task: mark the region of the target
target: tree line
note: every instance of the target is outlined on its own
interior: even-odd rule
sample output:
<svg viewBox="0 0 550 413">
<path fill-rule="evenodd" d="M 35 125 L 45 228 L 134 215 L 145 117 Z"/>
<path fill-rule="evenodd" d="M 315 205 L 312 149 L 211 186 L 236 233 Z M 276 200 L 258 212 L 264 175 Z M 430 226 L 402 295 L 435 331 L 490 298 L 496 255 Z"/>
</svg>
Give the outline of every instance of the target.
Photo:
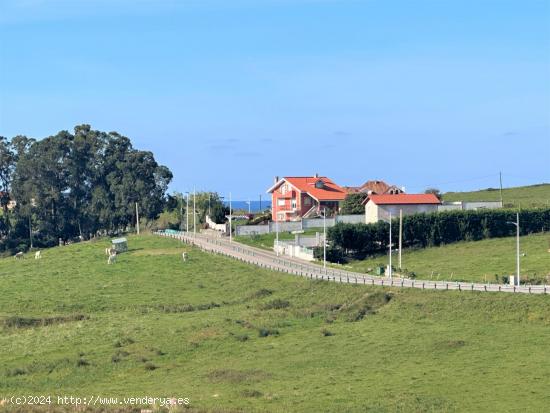
<svg viewBox="0 0 550 413">
<path fill-rule="evenodd" d="M 139 209 L 140 218 L 156 219 L 167 203 L 166 193 L 173 174 L 166 166 L 159 165 L 151 152 L 138 150 L 133 147 L 130 139 L 115 132 L 105 132 L 94 130 L 86 124 L 74 127 L 74 133 L 63 131 L 40 140 L 19 136 L 9 139 L 0 136 L 0 250 L 22 250 L 34 246 L 51 246 L 57 244 L 58 239 L 86 238 L 103 231 L 112 233 L 126 229 L 136 224 L 136 202 Z M 10 199 L 16 202 L 15 208 L 10 210 L 9 205 Z"/>
<path fill-rule="evenodd" d="M 403 228 L 402 241 L 403 247 L 420 247 L 437 246 L 462 241 L 472 241 L 490 238 L 512 236 L 516 234 L 516 227 L 510 223 L 516 221 L 516 210 L 499 210 L 453 211 L 415 214 L 403 217 Z M 389 223 L 381 221 L 373 224 L 349 224 L 339 223 L 335 226 L 328 229 L 327 236 L 330 245 L 327 258 L 335 261 L 339 261 L 346 257 L 363 257 L 387 251 L 389 242 Z M 539 208 L 519 211 L 520 229 L 522 235 L 550 230 L 550 209 Z M 399 219 L 392 219 L 392 238 L 396 246 L 399 233 Z"/>
</svg>

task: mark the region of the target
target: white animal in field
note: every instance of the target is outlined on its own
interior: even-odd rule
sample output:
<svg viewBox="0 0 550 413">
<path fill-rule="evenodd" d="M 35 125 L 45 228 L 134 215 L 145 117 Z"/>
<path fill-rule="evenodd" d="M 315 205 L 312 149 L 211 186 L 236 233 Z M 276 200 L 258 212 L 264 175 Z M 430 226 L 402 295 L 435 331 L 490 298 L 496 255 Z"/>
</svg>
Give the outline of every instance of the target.
<svg viewBox="0 0 550 413">
<path fill-rule="evenodd" d="M 19 259 L 23 259 L 24 257 L 23 252 L 18 252 L 14 255 L 14 259 L 19 260 Z"/>
<path fill-rule="evenodd" d="M 36 251 L 35 254 L 35 260 L 41 259 L 42 258 L 41 253 L 41 251 Z"/>
<path fill-rule="evenodd" d="M 187 261 L 187 257 L 188 257 L 186 252 L 183 252 L 182 254 L 182 258 L 183 262 L 186 262 Z"/>
<path fill-rule="evenodd" d="M 108 258 L 108 264 L 114 264 L 116 261 L 116 251 L 114 254 L 110 254 Z"/>
<path fill-rule="evenodd" d="M 108 256 L 115 254 L 116 254 L 116 249 L 113 247 L 109 247 L 105 249 L 105 254 Z"/>
</svg>

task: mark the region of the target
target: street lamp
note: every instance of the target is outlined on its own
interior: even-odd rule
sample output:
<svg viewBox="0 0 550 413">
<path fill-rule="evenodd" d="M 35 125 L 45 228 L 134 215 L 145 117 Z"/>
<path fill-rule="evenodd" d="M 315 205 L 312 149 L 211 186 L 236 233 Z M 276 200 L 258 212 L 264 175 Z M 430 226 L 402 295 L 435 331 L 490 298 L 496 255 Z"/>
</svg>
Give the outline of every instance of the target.
<svg viewBox="0 0 550 413">
<path fill-rule="evenodd" d="M 189 191 L 184 192 L 186 193 L 186 233 L 188 233 L 189 223 L 189 195 L 190 195 Z"/>
<path fill-rule="evenodd" d="M 232 212 L 233 214 L 232 205 L 232 194 L 230 193 L 230 212 L 230 242 L 232 242 L 233 233 L 232 226 Z"/>
<path fill-rule="evenodd" d="M 388 274 L 389 278 L 392 278 L 392 214 L 390 210 L 389 217 L 389 263 Z"/>
<path fill-rule="evenodd" d="M 195 238 L 196 234 L 196 190 L 194 187 L 193 198 L 193 235 Z"/>
<path fill-rule="evenodd" d="M 519 240 L 520 232 L 519 217 L 519 213 L 517 213 L 516 222 L 514 222 L 508 221 L 507 224 L 511 224 L 516 226 L 516 272 L 517 284 L 519 287 L 520 283 L 520 238 Z"/>
<path fill-rule="evenodd" d="M 323 227 L 324 231 L 323 248 L 323 258 L 324 262 L 323 265 L 326 270 L 326 208 L 325 206 L 323 217 Z"/>
</svg>

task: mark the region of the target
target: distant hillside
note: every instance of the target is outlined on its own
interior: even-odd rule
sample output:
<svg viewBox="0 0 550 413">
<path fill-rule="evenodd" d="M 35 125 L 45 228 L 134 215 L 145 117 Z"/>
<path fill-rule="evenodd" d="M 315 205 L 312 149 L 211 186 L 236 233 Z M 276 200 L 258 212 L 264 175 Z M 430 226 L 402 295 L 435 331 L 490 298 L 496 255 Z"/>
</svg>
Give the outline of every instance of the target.
<svg viewBox="0 0 550 413">
<path fill-rule="evenodd" d="M 550 205 L 550 184 L 544 183 L 536 185 L 518 187 L 504 188 L 502 192 L 504 205 L 508 207 L 537 207 Z M 444 201 L 500 201 L 500 192 L 498 188 L 488 188 L 483 190 L 468 192 L 448 192 L 443 194 Z"/>
</svg>

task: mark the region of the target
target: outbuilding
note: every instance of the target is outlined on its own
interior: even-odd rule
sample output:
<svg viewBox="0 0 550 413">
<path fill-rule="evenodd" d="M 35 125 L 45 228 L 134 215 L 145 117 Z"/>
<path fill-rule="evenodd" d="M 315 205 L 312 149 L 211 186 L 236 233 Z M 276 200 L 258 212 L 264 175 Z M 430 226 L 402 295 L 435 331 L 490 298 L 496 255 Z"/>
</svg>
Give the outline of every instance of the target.
<svg viewBox="0 0 550 413">
<path fill-rule="evenodd" d="M 392 217 L 398 217 L 401 211 L 404 216 L 419 213 L 423 213 L 436 212 L 441 202 L 434 194 L 402 194 L 395 194 L 371 195 L 367 197 L 363 203 L 365 206 L 365 223 L 374 223 L 383 220 L 388 220 L 391 214 Z"/>
<path fill-rule="evenodd" d="M 112 240 L 112 248 L 118 253 L 116 254 L 124 252 L 128 250 L 128 246 L 127 239 L 125 238 L 118 238 Z"/>
</svg>

